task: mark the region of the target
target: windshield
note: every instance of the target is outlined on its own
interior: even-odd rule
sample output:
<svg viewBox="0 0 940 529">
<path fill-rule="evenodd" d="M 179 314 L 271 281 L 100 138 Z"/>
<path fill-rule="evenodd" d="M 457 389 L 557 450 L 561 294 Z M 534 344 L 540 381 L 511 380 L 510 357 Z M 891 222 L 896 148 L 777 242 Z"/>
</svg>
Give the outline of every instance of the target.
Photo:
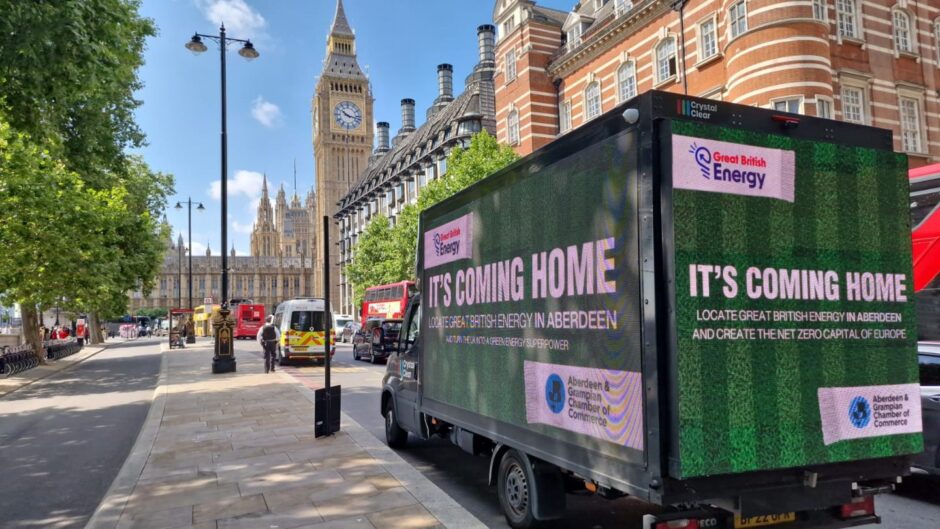
<svg viewBox="0 0 940 529">
<path fill-rule="evenodd" d="M 299 311 L 291 313 L 290 329 L 296 331 L 301 331 L 306 332 L 311 331 L 320 332 L 324 331 L 324 313 L 319 311 Z"/>
<path fill-rule="evenodd" d="M 351 322 L 353 320 L 347 319 L 337 319 L 336 326 L 336 328 L 344 328 L 347 324 Z"/>
</svg>

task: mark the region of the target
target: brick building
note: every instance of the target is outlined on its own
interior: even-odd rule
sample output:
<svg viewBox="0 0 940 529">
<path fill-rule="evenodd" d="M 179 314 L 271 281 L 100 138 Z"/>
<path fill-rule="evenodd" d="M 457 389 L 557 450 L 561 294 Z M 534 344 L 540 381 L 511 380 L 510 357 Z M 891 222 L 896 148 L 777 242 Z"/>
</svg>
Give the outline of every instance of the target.
<svg viewBox="0 0 940 529">
<path fill-rule="evenodd" d="M 582 0 L 570 13 L 548 9 L 531 0 L 496 0 L 493 17 L 498 30 L 496 87 L 498 139 L 525 155 L 643 91 L 655 89 L 854 122 L 893 130 L 896 151 L 908 153 L 913 167 L 940 160 L 940 3 L 910 0 L 694 0 L 683 2 L 672 0 Z"/>
</svg>

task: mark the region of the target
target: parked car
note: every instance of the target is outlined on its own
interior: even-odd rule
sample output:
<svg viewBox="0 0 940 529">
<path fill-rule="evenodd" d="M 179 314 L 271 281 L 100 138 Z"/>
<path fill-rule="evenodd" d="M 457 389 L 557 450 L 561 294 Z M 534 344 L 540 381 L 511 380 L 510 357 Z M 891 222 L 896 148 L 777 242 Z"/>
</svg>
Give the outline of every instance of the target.
<svg viewBox="0 0 940 529">
<path fill-rule="evenodd" d="M 918 357 L 920 376 L 925 452 L 915 457 L 913 464 L 918 469 L 934 475 L 940 475 L 940 342 L 920 342 L 918 346 Z"/>
<path fill-rule="evenodd" d="M 353 353 L 354 359 L 359 360 L 367 357 L 371 363 L 375 363 L 380 359 L 387 359 L 396 347 L 402 324 L 402 319 L 373 318 L 366 321 L 365 325 L 355 334 L 353 341 Z"/>
<path fill-rule="evenodd" d="M 345 325 L 339 332 L 339 341 L 345 343 L 352 343 L 354 337 L 356 333 L 360 330 L 361 326 L 358 322 L 352 321 L 348 321 Z"/>
</svg>

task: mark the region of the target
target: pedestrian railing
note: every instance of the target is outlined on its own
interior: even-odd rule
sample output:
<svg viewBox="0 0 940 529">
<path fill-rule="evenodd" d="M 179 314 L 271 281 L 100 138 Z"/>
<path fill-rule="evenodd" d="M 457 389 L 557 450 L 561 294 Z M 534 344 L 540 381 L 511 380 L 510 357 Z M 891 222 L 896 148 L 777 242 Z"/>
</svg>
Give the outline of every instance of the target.
<svg viewBox="0 0 940 529">
<path fill-rule="evenodd" d="M 54 340 L 44 342 L 44 346 L 47 358 L 53 360 L 57 360 L 69 356 L 78 352 L 82 349 L 82 345 L 78 344 L 78 340 L 74 339 Z"/>
<path fill-rule="evenodd" d="M 37 366 L 40 360 L 33 354 L 32 348 L 28 343 L 23 345 L 11 347 L 5 345 L 0 351 L 0 375 L 7 377 L 27 370 Z"/>
</svg>

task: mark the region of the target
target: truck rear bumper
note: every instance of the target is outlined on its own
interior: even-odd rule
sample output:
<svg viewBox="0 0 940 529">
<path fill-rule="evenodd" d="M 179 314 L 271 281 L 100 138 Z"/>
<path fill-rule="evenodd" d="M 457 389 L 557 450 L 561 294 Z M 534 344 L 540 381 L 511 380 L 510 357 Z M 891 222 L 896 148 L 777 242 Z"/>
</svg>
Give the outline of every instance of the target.
<svg viewBox="0 0 940 529">
<path fill-rule="evenodd" d="M 643 517 L 643 529 L 659 529 L 660 524 L 667 524 L 671 522 L 675 527 L 695 527 L 713 529 L 736 529 L 735 518 L 732 513 L 715 508 L 705 508 L 686 511 L 674 511 L 656 515 L 648 514 Z M 814 511 L 799 512 L 795 521 L 785 522 L 769 525 L 760 525 L 761 528 L 774 529 L 840 529 L 881 523 L 881 517 L 874 514 L 865 515 L 847 519 L 842 519 L 837 515 L 838 507 L 830 509 Z M 695 521 L 695 523 L 682 524 L 682 520 Z"/>
</svg>

